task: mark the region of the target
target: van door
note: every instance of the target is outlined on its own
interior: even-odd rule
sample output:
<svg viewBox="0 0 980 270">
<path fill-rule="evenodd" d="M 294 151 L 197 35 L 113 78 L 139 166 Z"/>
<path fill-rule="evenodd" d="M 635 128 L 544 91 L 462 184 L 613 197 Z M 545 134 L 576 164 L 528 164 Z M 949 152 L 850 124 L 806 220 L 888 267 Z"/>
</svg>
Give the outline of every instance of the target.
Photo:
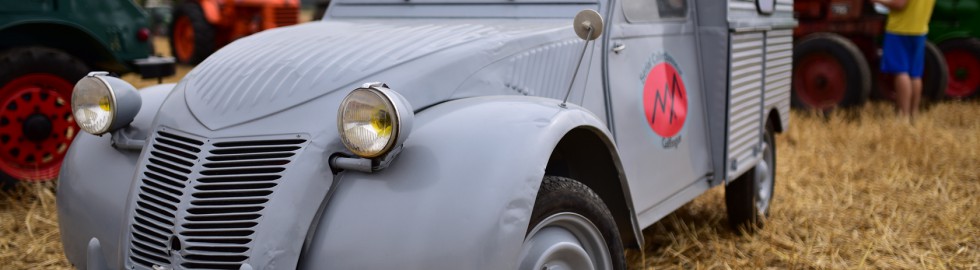
<svg viewBox="0 0 980 270">
<path fill-rule="evenodd" d="M 622 0 L 613 11 L 607 50 L 609 88 L 614 123 L 613 127 L 623 166 L 628 177 L 634 203 L 641 227 L 648 226 L 708 188 L 707 177 L 710 168 L 709 151 L 699 71 L 699 61 L 693 21 L 693 0 Z"/>
</svg>

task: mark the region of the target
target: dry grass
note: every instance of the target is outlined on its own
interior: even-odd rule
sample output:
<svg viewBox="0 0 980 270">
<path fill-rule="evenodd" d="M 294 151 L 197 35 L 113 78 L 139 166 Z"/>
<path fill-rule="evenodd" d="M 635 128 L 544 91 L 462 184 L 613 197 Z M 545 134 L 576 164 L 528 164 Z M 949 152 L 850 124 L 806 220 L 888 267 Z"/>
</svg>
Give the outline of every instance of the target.
<svg viewBox="0 0 980 270">
<path fill-rule="evenodd" d="M 736 269 L 753 268 L 828 269 L 878 268 L 885 269 L 980 269 L 980 199 L 976 195 L 980 190 L 980 103 L 951 102 L 939 105 L 924 113 L 918 123 L 911 125 L 895 120 L 888 105 L 873 104 L 851 114 L 839 113 L 826 118 L 794 113 L 789 131 L 777 138 L 778 175 L 775 199 L 767 226 L 755 235 L 737 237 L 726 225 L 722 188 L 714 189 L 644 231 L 647 243 L 644 253 L 629 253 L 631 268 Z M 0 194 L 0 269 L 60 269 L 69 267 L 61 252 L 53 188 L 53 184 L 23 184 L 16 191 Z M 142 80 L 129 74 L 126 79 L 140 87 L 155 84 L 154 80 Z M 190 67 L 179 67 L 178 76 L 184 76 Z M 166 41 L 158 38 L 158 48 L 166 48 Z"/>
<path fill-rule="evenodd" d="M 770 218 L 765 228 L 753 236 L 736 236 L 726 225 L 723 190 L 718 187 L 643 232 L 647 238 L 646 261 L 634 253 L 634 268 L 736 269 L 772 267 L 790 269 L 845 269 L 866 268 L 889 269 L 980 269 L 980 163 L 980 103 L 953 102 L 939 105 L 927 111 L 914 126 L 896 120 L 889 106 L 882 104 L 871 105 L 854 114 L 839 113 L 827 118 L 794 113 L 789 133 L 777 137 L 777 187 Z"/>
</svg>

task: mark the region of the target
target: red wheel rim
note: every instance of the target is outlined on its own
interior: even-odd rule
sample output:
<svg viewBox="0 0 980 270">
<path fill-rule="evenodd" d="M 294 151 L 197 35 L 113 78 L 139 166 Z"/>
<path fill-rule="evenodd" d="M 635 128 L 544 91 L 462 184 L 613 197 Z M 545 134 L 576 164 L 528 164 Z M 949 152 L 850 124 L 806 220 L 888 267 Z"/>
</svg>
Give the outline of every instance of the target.
<svg viewBox="0 0 980 270">
<path fill-rule="evenodd" d="M 980 86 L 980 61 L 975 54 L 965 50 L 959 49 L 955 49 L 944 52 L 949 72 L 949 76 L 948 85 L 945 92 L 948 97 L 957 98 L 963 98 L 968 97 L 975 93 Z"/>
<path fill-rule="evenodd" d="M 175 56 L 182 62 L 189 62 L 193 54 L 194 46 L 194 30 L 189 18 L 186 16 L 180 16 L 175 22 L 173 37 L 174 38 L 173 43 L 176 54 Z"/>
<path fill-rule="evenodd" d="M 42 181 L 56 178 L 63 158 L 78 129 L 72 117 L 69 101 L 73 87 L 71 83 L 55 75 L 43 73 L 35 73 L 16 78 L 0 89 L 0 109 L 3 113 L 0 117 L 0 170 L 15 178 L 27 181 Z"/>
<path fill-rule="evenodd" d="M 794 91 L 800 101 L 811 108 L 818 109 L 828 109 L 836 106 L 843 101 L 846 88 L 846 75 L 842 64 L 834 57 L 828 53 L 818 52 L 806 55 L 797 67 L 794 73 Z"/>
</svg>

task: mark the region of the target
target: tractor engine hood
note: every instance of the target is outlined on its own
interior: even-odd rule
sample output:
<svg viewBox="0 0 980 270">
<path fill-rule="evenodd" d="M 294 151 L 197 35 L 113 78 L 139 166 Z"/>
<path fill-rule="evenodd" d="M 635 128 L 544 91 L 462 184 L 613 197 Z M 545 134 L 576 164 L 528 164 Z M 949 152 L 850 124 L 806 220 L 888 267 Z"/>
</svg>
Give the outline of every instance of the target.
<svg viewBox="0 0 980 270">
<path fill-rule="evenodd" d="M 261 118 L 338 91 L 344 94 L 366 82 L 378 81 L 385 82 L 408 99 L 416 110 L 449 99 L 467 96 L 502 94 L 529 94 L 519 90 L 488 86 L 502 86 L 501 79 L 492 77 L 513 76 L 514 71 L 503 67 L 512 64 L 501 60 L 517 58 L 530 51 L 552 48 L 566 48 L 561 50 L 550 50 L 550 57 L 559 59 L 567 68 L 574 64 L 575 50 L 581 43 L 571 28 L 569 19 L 545 19 L 516 22 L 504 20 L 460 20 L 435 21 L 421 20 L 367 20 L 315 22 L 267 31 L 236 41 L 212 55 L 186 76 L 183 82 L 186 102 L 193 115 L 209 129 L 216 130 Z M 539 66 L 540 70 L 554 73 L 554 66 Z"/>
</svg>

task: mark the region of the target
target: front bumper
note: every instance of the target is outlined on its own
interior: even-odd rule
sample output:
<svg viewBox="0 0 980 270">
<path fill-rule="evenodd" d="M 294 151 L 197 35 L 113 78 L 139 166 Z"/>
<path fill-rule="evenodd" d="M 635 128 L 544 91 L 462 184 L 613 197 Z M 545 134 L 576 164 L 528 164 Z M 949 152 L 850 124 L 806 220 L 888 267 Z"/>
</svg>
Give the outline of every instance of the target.
<svg viewBox="0 0 980 270">
<path fill-rule="evenodd" d="M 142 59 L 137 59 L 132 62 L 132 64 L 143 79 L 155 78 L 162 79 L 160 78 L 171 76 L 175 74 L 175 59 L 172 57 L 163 57 L 152 56 Z"/>
</svg>

